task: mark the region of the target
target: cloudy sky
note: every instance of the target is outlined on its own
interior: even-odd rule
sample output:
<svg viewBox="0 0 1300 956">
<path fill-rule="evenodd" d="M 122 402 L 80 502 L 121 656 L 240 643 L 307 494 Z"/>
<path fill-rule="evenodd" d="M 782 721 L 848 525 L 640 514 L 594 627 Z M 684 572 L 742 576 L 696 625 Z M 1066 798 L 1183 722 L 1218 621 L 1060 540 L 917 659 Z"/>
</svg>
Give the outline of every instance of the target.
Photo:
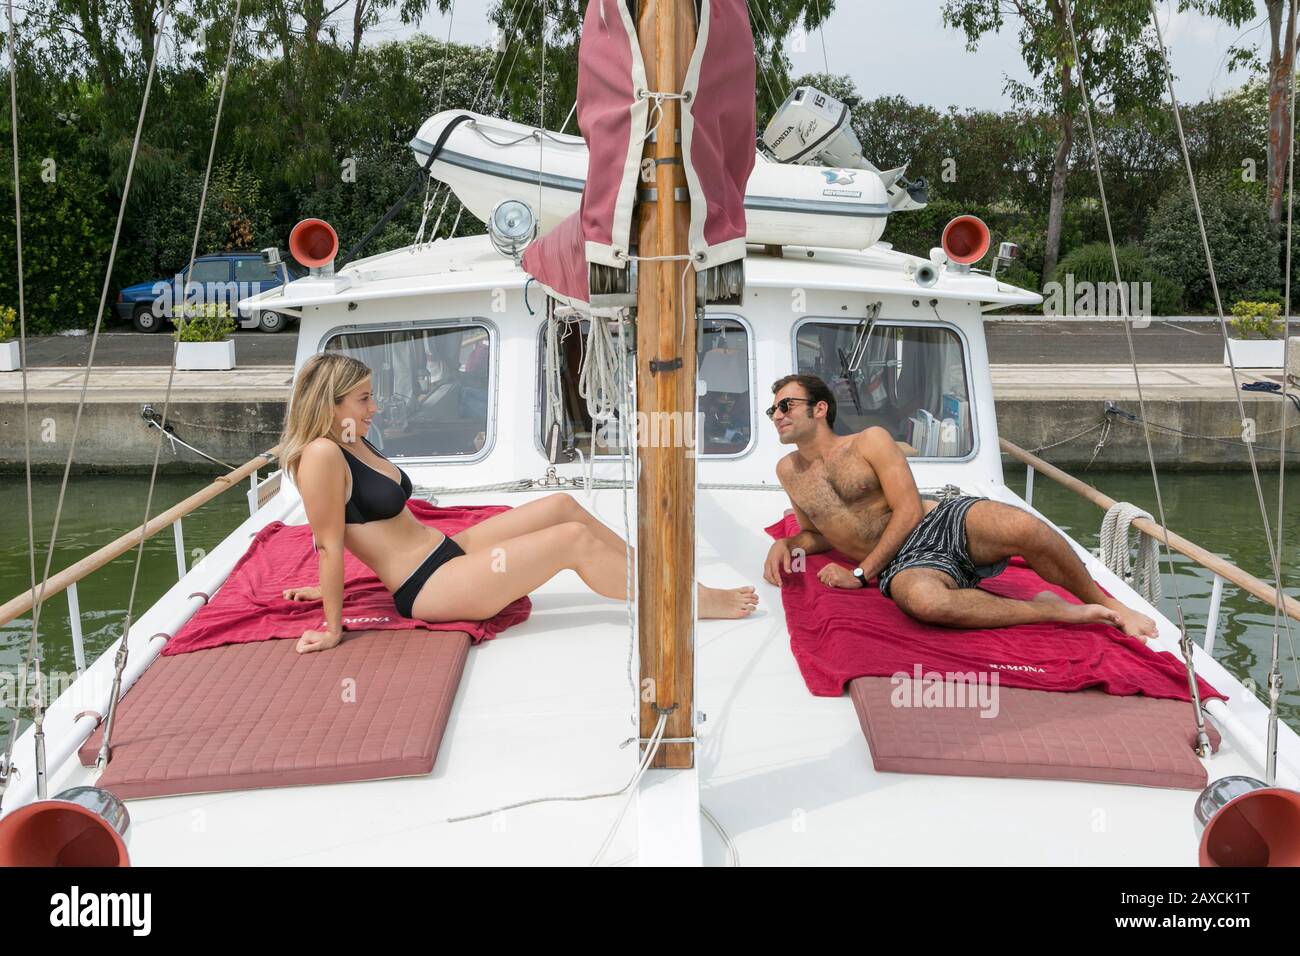
<svg viewBox="0 0 1300 956">
<path fill-rule="evenodd" d="M 825 32 L 825 56 L 832 72 L 850 74 L 864 96 L 902 94 L 910 100 L 942 108 L 950 105 L 996 110 L 1008 104 L 1003 92 L 1005 76 L 1029 80 L 1021 61 L 1014 25 L 985 39 L 976 53 L 968 52 L 958 31 L 942 27 L 941 0 L 839 0 Z M 1158 0 L 1166 43 L 1170 45 L 1180 100 L 1191 102 L 1219 94 L 1243 82 L 1244 74 L 1228 74 L 1225 61 L 1226 49 L 1243 40 L 1257 44 L 1268 41 L 1261 3 L 1257 2 L 1259 17 L 1248 27 L 1239 30 L 1195 13 L 1176 13 L 1177 0 Z M 487 0 L 458 0 L 450 26 L 453 40 L 481 44 L 488 39 Z M 823 68 L 822 36 L 810 35 L 804 52 L 791 54 L 795 73 Z M 447 37 L 449 16 L 431 13 L 417 29 L 441 37 Z M 373 34 L 374 39 L 400 37 L 414 31 L 391 20 Z M 338 16 L 351 16 L 346 8 Z M 864 46 L 873 52 L 863 56 Z"/>
</svg>

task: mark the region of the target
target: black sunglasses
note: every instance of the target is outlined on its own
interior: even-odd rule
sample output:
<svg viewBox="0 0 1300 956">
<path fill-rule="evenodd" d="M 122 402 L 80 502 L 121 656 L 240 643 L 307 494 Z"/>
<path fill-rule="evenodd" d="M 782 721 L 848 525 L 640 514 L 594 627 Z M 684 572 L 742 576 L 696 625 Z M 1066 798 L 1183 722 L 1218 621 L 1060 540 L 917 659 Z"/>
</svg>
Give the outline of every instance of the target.
<svg viewBox="0 0 1300 956">
<path fill-rule="evenodd" d="M 766 410 L 765 414 L 769 419 L 773 417 L 778 408 L 784 414 L 788 414 L 791 408 L 791 404 L 795 402 L 803 402 L 809 404 L 816 404 L 817 401 L 791 397 L 787 397 L 780 400 Z"/>
</svg>

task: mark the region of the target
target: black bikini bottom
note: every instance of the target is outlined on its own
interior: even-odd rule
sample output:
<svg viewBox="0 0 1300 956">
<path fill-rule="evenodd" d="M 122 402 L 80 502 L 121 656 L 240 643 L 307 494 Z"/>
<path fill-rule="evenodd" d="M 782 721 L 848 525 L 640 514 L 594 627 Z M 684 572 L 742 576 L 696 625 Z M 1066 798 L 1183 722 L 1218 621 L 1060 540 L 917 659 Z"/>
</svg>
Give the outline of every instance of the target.
<svg viewBox="0 0 1300 956">
<path fill-rule="evenodd" d="M 427 580 L 446 562 L 465 553 L 461 547 L 449 536 L 445 536 L 443 540 L 408 577 L 393 594 L 394 601 L 400 614 L 407 618 L 414 619 L 414 602 Z"/>
</svg>

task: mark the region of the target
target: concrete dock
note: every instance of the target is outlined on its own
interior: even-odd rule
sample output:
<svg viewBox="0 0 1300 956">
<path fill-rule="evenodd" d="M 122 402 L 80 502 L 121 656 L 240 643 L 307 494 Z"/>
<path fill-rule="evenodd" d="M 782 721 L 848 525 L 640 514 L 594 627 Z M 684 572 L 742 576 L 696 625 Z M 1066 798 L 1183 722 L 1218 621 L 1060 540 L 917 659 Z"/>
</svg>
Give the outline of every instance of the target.
<svg viewBox="0 0 1300 956">
<path fill-rule="evenodd" d="M 165 366 L 93 368 L 90 375 L 79 426 L 75 422 L 85 376 L 85 368 L 36 368 L 27 370 L 28 409 L 33 472 L 61 474 L 67 460 L 68 444 L 76 427 L 76 470 L 128 471 L 151 468 L 159 431 L 145 422 L 142 412 L 146 404 L 162 415 L 169 371 Z M 241 368 L 231 371 L 175 372 L 167 418 L 172 423 L 176 436 L 222 462 L 236 467 L 275 444 L 280 436 L 292 380 L 292 365 Z M 0 387 L 0 473 L 22 472 L 24 465 L 22 372 L 1 372 Z M 159 471 L 211 473 L 222 469 L 164 437 Z"/>
<path fill-rule="evenodd" d="M 1142 404 L 1132 365 L 1003 364 L 991 367 L 1000 436 L 1064 468 L 1086 464 L 1095 457 L 1094 467 L 1125 468 L 1147 466 L 1148 458 L 1141 412 L 1144 403 L 1154 461 L 1164 469 L 1248 469 L 1249 457 L 1244 439 L 1252 438 L 1257 462 L 1276 464 L 1280 456 L 1284 401 L 1283 396 L 1240 391 L 1246 421 L 1244 425 L 1230 368 L 1219 365 L 1138 365 Z M 1286 447 L 1289 461 L 1300 461 L 1300 411 L 1288 402 Z M 1237 370 L 1238 382 L 1282 382 L 1281 370 Z M 1108 402 L 1117 409 L 1107 415 Z"/>
<path fill-rule="evenodd" d="M 1115 322 L 1051 322 L 1017 319 L 988 323 L 988 342 L 1001 436 L 1063 467 L 1082 465 L 1096 457 L 1094 467 L 1145 467 L 1147 458 L 1136 385 L 1122 325 Z M 1218 325 L 1204 320 L 1156 321 L 1133 335 L 1155 462 L 1163 468 L 1248 468 L 1244 435 L 1253 438 L 1257 461 L 1277 464 L 1284 401 L 1279 395 L 1240 392 L 1248 425 L 1243 429 L 1230 370 L 1222 365 Z M 296 335 L 290 332 L 272 336 L 241 332 L 237 337 L 239 369 L 228 372 L 175 372 L 169 418 L 178 437 L 222 461 L 236 466 L 275 444 L 281 430 L 291 382 Z M 78 434 L 75 466 L 80 470 L 139 470 L 152 464 L 157 433 L 141 416 L 146 404 L 161 413 L 171 357 L 170 338 L 129 333 L 101 333 Z M 34 470 L 62 473 L 90 351 L 88 337 L 50 336 L 30 342 L 27 380 Z M 0 472 L 19 473 L 23 469 L 22 373 L 0 371 Z M 217 466 L 165 440 L 159 466 L 166 471 L 212 472 Z M 1291 407 L 1287 419 L 1287 447 L 1300 461 L 1300 412 Z M 1239 382 L 1282 382 L 1281 370 L 1238 370 Z"/>
</svg>

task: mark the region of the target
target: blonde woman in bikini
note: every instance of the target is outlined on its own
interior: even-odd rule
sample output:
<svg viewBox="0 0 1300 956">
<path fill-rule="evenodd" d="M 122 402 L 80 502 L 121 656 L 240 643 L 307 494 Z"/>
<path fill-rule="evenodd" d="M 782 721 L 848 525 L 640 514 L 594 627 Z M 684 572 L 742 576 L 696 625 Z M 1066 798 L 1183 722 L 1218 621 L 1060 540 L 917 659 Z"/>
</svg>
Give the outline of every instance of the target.
<svg viewBox="0 0 1300 956">
<path fill-rule="evenodd" d="M 321 651 L 337 645 L 342 640 L 344 548 L 370 567 L 392 594 L 398 611 L 405 617 L 431 622 L 488 620 L 513 601 L 531 593 L 563 569 L 571 569 L 596 593 L 612 599 L 625 600 L 628 548 L 623 540 L 564 492 L 534 500 L 449 536 L 421 522 L 404 506 L 412 493 L 411 479 L 365 439 L 378 408 L 371 390 L 371 370 L 361 361 L 341 353 L 319 353 L 306 362 L 296 381 L 282 442 L 281 461 L 301 494 L 317 552 L 320 586 L 286 589 L 286 599 L 324 602 L 325 630 L 307 630 L 296 645 L 299 652 Z M 719 589 L 697 585 L 700 618 L 742 618 L 751 613 L 759 600 L 753 587 Z"/>
</svg>

